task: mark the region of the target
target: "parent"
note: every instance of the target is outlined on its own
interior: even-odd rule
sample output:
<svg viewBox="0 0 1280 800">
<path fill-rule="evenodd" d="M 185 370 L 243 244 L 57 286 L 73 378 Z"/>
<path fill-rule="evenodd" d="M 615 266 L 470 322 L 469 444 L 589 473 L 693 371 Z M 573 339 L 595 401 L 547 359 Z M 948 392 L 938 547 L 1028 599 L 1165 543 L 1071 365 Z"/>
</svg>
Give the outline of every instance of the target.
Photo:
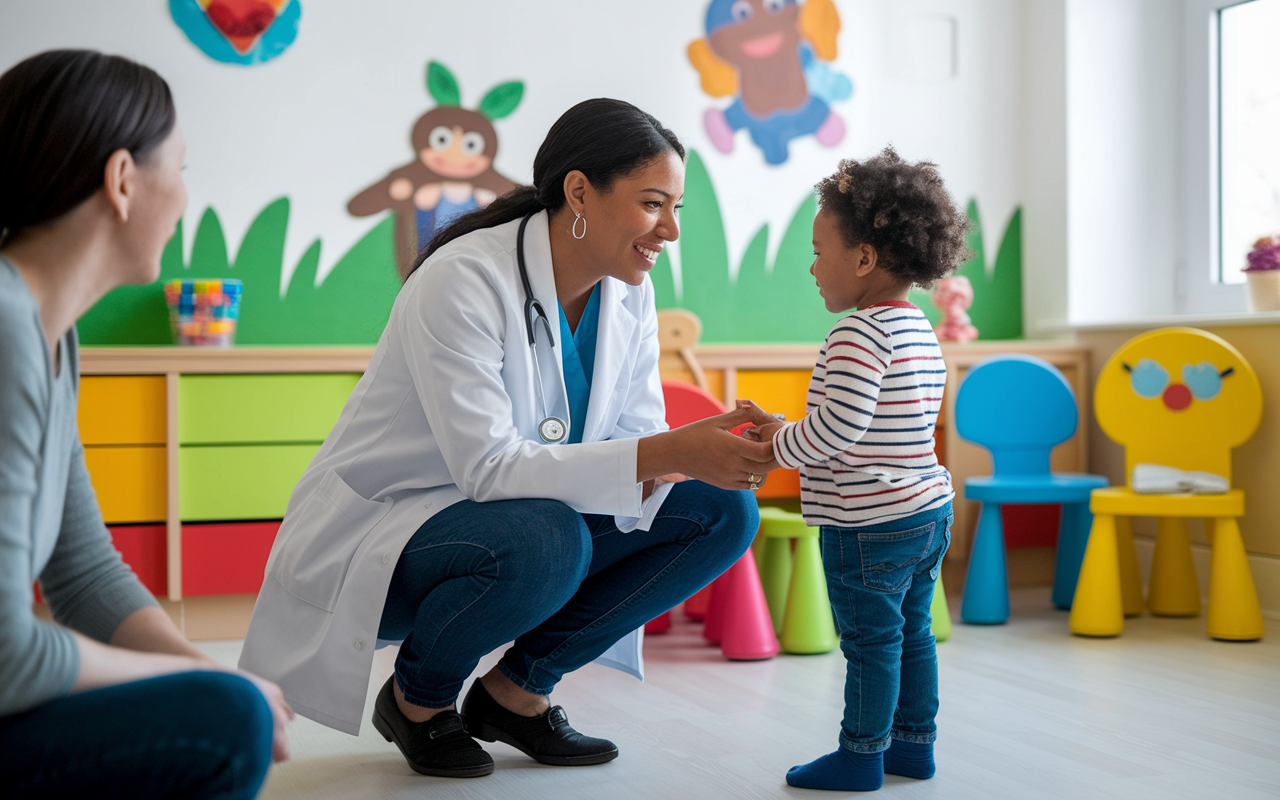
<svg viewBox="0 0 1280 800">
<path fill-rule="evenodd" d="M 287 758 L 284 726 L 291 714 L 278 688 L 259 679 L 229 673 L 191 646 L 115 552 L 94 495 L 76 426 L 78 381 L 76 319 L 115 286 L 156 281 L 162 251 L 187 203 L 181 172 L 184 147 L 168 85 L 154 71 L 125 59 L 87 51 L 62 50 L 34 55 L 0 76 L 0 779 L 5 797 L 117 797 L 249 798 L 256 796 L 272 758 Z M 38 579 L 56 623 L 40 621 L 32 615 L 32 583 Z"/>
<path fill-rule="evenodd" d="M 246 639 L 241 665 L 277 680 L 298 712 L 350 734 L 359 730 L 375 643 L 402 641 L 394 672 L 376 699 L 372 722 L 421 774 L 464 777 L 490 774 L 494 762 L 473 738 L 506 741 L 544 764 L 594 765 L 617 757 L 613 743 L 578 734 L 548 698 L 561 677 L 611 650 L 607 660 L 639 675 L 639 626 L 702 588 L 741 556 L 758 528 L 757 507 L 749 491 L 774 464 L 771 449 L 729 433 L 736 425 L 774 421 L 753 406 L 667 433 L 658 368 L 657 324 L 649 272 L 665 244 L 676 239 L 684 178 L 683 147 L 655 118 L 620 100 L 596 99 L 574 106 L 553 125 L 535 158 L 532 187 L 519 188 L 457 221 L 434 239 L 400 293 L 369 367 L 291 498 Z M 455 701 L 481 656 L 513 640 L 499 664 L 473 684 L 458 716 Z"/>
</svg>

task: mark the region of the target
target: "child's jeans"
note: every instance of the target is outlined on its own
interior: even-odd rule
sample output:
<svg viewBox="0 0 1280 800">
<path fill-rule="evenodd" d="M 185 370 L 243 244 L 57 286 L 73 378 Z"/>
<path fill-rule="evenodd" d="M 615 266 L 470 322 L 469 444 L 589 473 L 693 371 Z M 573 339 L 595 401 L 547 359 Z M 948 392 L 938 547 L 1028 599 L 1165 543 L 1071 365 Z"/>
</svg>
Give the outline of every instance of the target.
<svg viewBox="0 0 1280 800">
<path fill-rule="evenodd" d="M 847 662 L 844 714 L 840 745 L 857 753 L 875 753 L 888 749 L 891 738 L 918 743 L 932 743 L 936 737 L 935 717 L 938 709 L 938 671 L 930 611 L 935 583 L 951 538 L 952 504 L 887 523 L 854 528 L 821 527 L 822 552 L 829 594 Z"/>
</svg>

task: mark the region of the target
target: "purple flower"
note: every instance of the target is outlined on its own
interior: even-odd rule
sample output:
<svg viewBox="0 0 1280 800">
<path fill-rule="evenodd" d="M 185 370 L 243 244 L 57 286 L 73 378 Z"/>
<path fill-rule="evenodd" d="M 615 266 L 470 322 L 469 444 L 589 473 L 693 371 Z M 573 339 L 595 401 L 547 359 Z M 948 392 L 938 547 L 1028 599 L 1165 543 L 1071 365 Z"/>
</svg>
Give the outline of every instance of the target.
<svg viewBox="0 0 1280 800">
<path fill-rule="evenodd" d="M 1247 256 L 1248 265 L 1244 271 L 1251 272 L 1256 272 L 1274 270 L 1280 270 L 1280 237 L 1264 237 L 1256 242 L 1253 249 Z"/>
</svg>

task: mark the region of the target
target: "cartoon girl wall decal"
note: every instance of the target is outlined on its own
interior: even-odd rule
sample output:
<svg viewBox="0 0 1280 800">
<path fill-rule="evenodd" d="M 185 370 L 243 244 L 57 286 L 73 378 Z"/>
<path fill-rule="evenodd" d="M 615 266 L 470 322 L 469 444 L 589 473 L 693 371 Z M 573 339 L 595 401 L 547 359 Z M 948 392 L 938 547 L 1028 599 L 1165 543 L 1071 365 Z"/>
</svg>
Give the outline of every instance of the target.
<svg viewBox="0 0 1280 800">
<path fill-rule="evenodd" d="M 830 107 L 831 103 L 852 96 L 852 81 L 826 65 L 836 57 L 836 36 L 841 25 L 833 0 L 808 0 L 801 6 L 797 0 L 712 0 L 706 14 L 706 37 L 690 44 L 687 56 L 700 75 L 703 91 L 714 97 L 735 97 L 726 109 L 710 108 L 704 115 L 704 126 L 714 145 L 723 153 L 732 153 L 734 132 L 746 128 L 769 164 L 781 164 L 787 160 L 790 139 L 813 134 L 823 146 L 832 147 L 844 139 L 845 123 Z"/>
<path fill-rule="evenodd" d="M 396 260 L 402 274 L 406 274 L 420 248 L 453 219 L 468 211 L 487 206 L 493 199 L 515 187 L 515 182 L 497 172 L 492 165 L 498 149 L 498 136 L 491 122 L 513 113 L 523 95 L 523 82 L 506 82 L 487 92 L 476 111 L 460 107 L 460 90 L 456 79 L 442 64 L 430 62 L 427 72 L 427 88 L 439 105 L 419 118 L 412 129 L 411 142 L 417 157 L 359 193 L 347 206 L 353 216 L 366 216 L 390 209 L 396 214 Z"/>
</svg>

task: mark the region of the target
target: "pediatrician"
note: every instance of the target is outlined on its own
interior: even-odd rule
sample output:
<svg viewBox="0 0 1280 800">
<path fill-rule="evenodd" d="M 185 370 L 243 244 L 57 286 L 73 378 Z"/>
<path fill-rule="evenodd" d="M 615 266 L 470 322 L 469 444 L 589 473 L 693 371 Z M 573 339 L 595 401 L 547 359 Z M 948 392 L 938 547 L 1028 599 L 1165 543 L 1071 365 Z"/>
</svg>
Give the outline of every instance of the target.
<svg viewBox="0 0 1280 800">
<path fill-rule="evenodd" d="M 272 552 L 241 657 L 242 667 L 279 683 L 294 710 L 353 735 L 359 731 L 375 645 L 402 642 L 394 672 L 375 700 L 373 723 L 419 773 L 462 778 L 490 774 L 494 762 L 474 739 L 506 741 L 542 763 L 566 766 L 605 763 L 619 753 L 612 742 L 578 734 L 548 697 L 562 676 L 597 658 L 640 676 L 639 628 L 716 578 L 745 552 L 759 525 L 753 490 L 776 465 L 770 446 L 735 437 L 730 428 L 774 420 L 749 403 L 721 417 L 666 431 L 653 288 L 647 275 L 664 246 L 677 238 L 685 153 L 676 136 L 648 114 L 624 102 L 599 98 L 574 106 L 555 123 L 535 156 L 532 187 L 520 188 L 456 222 L 433 240 L 399 294 L 367 371 L 294 492 Z M 473 683 L 458 715 L 454 702 L 482 656 L 513 641 L 496 667 Z"/>
</svg>

